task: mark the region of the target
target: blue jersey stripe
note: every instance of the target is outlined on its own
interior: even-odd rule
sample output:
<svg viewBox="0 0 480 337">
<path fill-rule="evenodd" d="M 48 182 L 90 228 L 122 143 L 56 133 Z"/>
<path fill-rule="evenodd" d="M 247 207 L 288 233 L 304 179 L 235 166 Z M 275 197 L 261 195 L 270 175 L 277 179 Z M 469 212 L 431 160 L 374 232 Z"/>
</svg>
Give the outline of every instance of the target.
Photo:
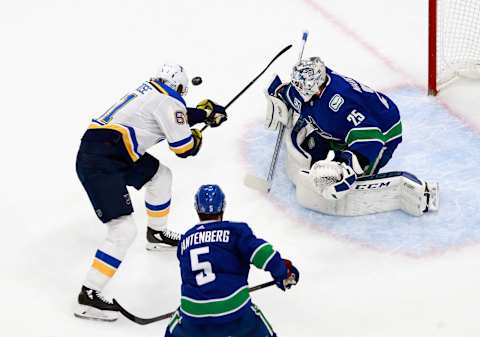
<svg viewBox="0 0 480 337">
<path fill-rule="evenodd" d="M 158 85 L 164 90 L 167 92 L 168 96 L 170 96 L 176 99 L 186 106 L 186 103 L 182 96 L 176 91 L 160 81 L 161 80 L 153 80 L 154 83 Z"/>
<path fill-rule="evenodd" d="M 172 147 L 179 147 L 184 145 L 188 143 L 192 140 L 192 136 L 190 134 L 189 136 L 179 141 L 178 141 L 171 143 L 169 141 L 169 146 Z"/>
<path fill-rule="evenodd" d="M 142 155 L 138 150 L 138 143 L 135 131 L 132 127 L 126 125 L 120 124 L 123 126 L 128 129 L 130 135 L 131 141 L 132 139 L 133 150 L 140 158 Z"/>
</svg>

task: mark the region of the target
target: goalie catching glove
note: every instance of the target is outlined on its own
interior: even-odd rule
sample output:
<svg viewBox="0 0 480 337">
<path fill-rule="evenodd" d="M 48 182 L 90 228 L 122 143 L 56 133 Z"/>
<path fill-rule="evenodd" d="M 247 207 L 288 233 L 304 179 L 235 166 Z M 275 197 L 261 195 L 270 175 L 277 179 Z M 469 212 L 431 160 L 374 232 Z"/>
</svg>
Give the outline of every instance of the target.
<svg viewBox="0 0 480 337">
<path fill-rule="evenodd" d="M 315 191 L 320 194 L 326 199 L 331 200 L 338 200 L 344 197 L 350 190 L 357 179 L 357 177 L 364 173 L 356 156 L 352 151 L 344 151 L 339 154 L 338 159 L 343 161 L 332 161 L 335 157 L 335 153 L 330 151 L 325 160 L 317 161 L 312 167 L 309 174 Z"/>
<path fill-rule="evenodd" d="M 211 127 L 217 127 L 227 120 L 227 116 L 225 108 L 222 106 L 217 104 L 211 100 L 205 99 L 197 104 L 196 108 L 205 111 L 205 118 L 204 122 Z"/>
</svg>

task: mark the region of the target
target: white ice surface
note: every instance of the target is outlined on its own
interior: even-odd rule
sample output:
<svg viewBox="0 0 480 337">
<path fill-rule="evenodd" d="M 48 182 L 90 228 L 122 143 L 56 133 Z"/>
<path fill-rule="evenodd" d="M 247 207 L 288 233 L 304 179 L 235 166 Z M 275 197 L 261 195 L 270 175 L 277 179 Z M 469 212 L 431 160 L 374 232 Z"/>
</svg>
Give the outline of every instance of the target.
<svg viewBox="0 0 480 337">
<path fill-rule="evenodd" d="M 151 151 L 174 171 L 174 191 L 171 216 L 172 229 L 186 230 L 195 219 L 192 201 L 194 191 L 201 183 L 219 183 L 228 195 L 227 217 L 249 222 L 257 234 L 270 240 L 284 256 L 291 258 L 301 271 L 301 284 L 286 295 L 271 287 L 253 294 L 280 336 L 452 337 L 480 335 L 478 320 L 480 265 L 478 194 L 479 181 L 475 174 L 479 159 L 479 88 L 476 82 L 459 82 L 442 92 L 437 100 L 423 96 L 426 73 L 426 1 L 408 0 L 397 2 L 374 0 L 355 2 L 345 0 L 237 1 L 69 0 L 20 0 L 0 3 L 0 91 L 2 95 L 2 158 L 0 167 L 1 187 L 0 285 L 2 290 L 0 336 L 39 337 L 88 336 L 163 336 L 165 322 L 141 327 L 123 319 L 111 324 L 78 320 L 72 314 L 75 298 L 96 248 L 105 235 L 105 228 L 99 223 L 75 174 L 74 165 L 79 140 L 91 117 L 99 114 L 152 73 L 157 64 L 170 60 L 183 64 L 191 76 L 202 75 L 205 84 L 191 88 L 187 101 L 192 105 L 207 96 L 221 103 L 227 102 L 262 69 L 274 54 L 290 42 L 296 45 L 303 29 L 311 31 L 305 55 L 320 54 L 330 66 L 392 96 L 405 111 L 405 140 L 391 164 L 392 169 L 400 168 L 441 183 L 441 212 L 415 220 L 399 213 L 347 221 L 309 214 L 278 197 L 280 189 L 289 190 L 280 173 L 272 195 L 266 196 L 242 186 L 243 176 L 251 168 L 262 170 L 258 162 L 267 162 L 273 136 L 257 127 L 264 111 L 263 89 L 274 71 L 286 78 L 298 52 L 295 47 L 229 109 L 230 119 L 224 127 L 206 131 L 202 152 L 195 158 L 180 161 L 161 144 Z M 107 291 L 137 315 L 154 316 L 176 308 L 179 298 L 179 274 L 173 253 L 152 254 L 144 251 L 142 193 L 131 192 L 140 234 Z M 251 285 L 268 280 L 267 274 L 252 270 Z M 251 139 L 258 136 L 258 147 Z"/>
</svg>

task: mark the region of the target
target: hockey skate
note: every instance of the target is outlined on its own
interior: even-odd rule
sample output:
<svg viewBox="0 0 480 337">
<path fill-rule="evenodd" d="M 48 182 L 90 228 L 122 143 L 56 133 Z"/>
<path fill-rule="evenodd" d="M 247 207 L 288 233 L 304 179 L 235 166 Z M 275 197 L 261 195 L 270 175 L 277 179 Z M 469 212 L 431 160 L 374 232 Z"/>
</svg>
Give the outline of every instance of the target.
<svg viewBox="0 0 480 337">
<path fill-rule="evenodd" d="M 97 320 L 106 321 L 117 321 L 119 314 L 117 306 L 113 304 L 113 302 L 104 298 L 100 292 L 89 288 L 83 285 L 81 291 L 78 297 L 78 306 L 74 314 L 76 317 L 80 318 Z"/>
<path fill-rule="evenodd" d="M 176 248 L 181 237 L 180 233 L 175 232 L 167 229 L 165 229 L 158 231 L 151 228 L 147 226 L 147 238 L 146 249 L 150 251 L 156 251 L 169 250 L 172 248 Z"/>
</svg>

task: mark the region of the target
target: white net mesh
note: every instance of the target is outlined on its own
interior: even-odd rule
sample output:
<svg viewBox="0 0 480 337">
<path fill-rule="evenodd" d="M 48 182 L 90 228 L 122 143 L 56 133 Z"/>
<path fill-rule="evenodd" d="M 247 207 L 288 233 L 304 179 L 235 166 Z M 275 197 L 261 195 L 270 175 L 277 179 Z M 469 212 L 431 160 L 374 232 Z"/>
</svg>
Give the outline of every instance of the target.
<svg viewBox="0 0 480 337">
<path fill-rule="evenodd" d="M 442 85 L 456 76 L 463 76 L 467 77 L 480 78 L 480 0 L 438 0 L 437 11 L 438 15 L 437 28 L 437 81 L 438 85 Z"/>
</svg>

